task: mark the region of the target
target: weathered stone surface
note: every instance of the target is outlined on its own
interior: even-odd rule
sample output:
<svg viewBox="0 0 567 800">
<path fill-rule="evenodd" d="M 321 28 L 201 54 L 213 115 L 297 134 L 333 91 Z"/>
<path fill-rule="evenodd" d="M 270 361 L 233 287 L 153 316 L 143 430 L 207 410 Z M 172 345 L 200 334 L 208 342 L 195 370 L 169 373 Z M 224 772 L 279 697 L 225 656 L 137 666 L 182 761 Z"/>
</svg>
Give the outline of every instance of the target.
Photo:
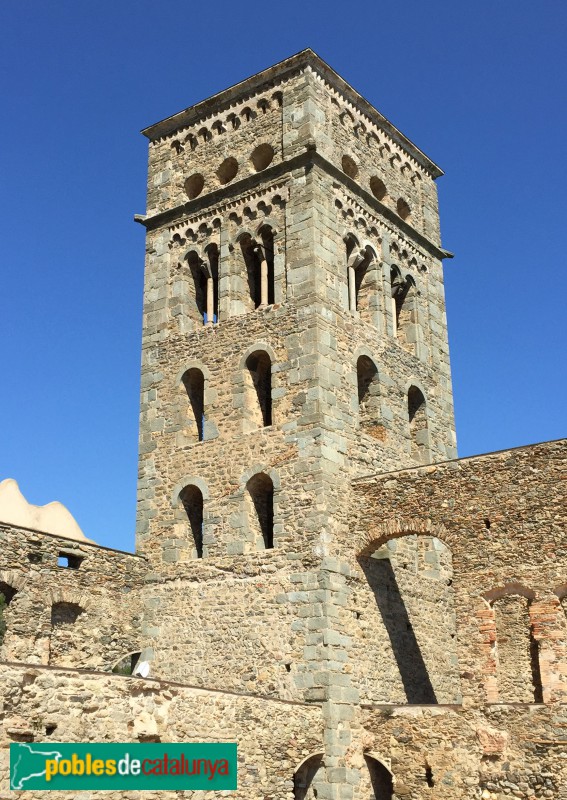
<svg viewBox="0 0 567 800">
<path fill-rule="evenodd" d="M 150 141 L 140 420 L 137 556 L 0 524 L 0 589 L 8 602 L 2 651 L 3 747 L 11 741 L 192 741 L 237 740 L 241 752 L 238 796 L 253 800 L 302 800 L 567 798 L 567 659 L 565 509 L 566 442 L 554 442 L 458 461 L 456 456 L 440 242 L 435 181 L 441 170 L 309 50 L 144 131 Z M 150 662 L 150 680 L 110 673 L 117 665 L 126 670 L 140 659 Z M 0 778 L 7 787 L 6 748 Z"/>
</svg>

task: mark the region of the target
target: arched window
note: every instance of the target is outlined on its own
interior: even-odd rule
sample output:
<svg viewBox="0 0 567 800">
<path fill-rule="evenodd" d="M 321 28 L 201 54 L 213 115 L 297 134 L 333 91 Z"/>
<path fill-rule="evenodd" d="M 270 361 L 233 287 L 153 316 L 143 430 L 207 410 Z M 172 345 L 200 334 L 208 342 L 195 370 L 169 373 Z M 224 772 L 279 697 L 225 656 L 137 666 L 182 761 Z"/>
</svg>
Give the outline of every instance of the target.
<svg viewBox="0 0 567 800">
<path fill-rule="evenodd" d="M 77 622 L 84 613 L 84 609 L 78 604 L 70 602 L 56 602 L 51 609 L 51 633 L 49 662 L 66 666 L 76 666 L 83 649 L 82 632 L 77 631 Z"/>
<path fill-rule="evenodd" d="M 257 550 L 269 549 L 273 548 L 274 504 L 274 490 L 273 483 L 270 477 L 263 473 L 258 473 L 249 479 L 246 485 L 248 504 L 248 520 L 251 537 L 255 544 Z"/>
<path fill-rule="evenodd" d="M 202 493 L 198 487 L 194 485 L 188 485 L 180 492 L 180 499 L 187 515 L 194 543 L 197 558 L 203 558 L 203 497 Z"/>
<path fill-rule="evenodd" d="M 294 774 L 293 781 L 294 792 L 293 796 L 294 800 L 315 800 L 317 795 L 313 785 L 317 774 L 324 771 L 323 754 L 319 753 L 309 757 L 299 766 Z"/>
<path fill-rule="evenodd" d="M 196 308 L 198 313 L 205 320 L 207 305 L 207 277 L 205 264 L 196 251 L 190 251 L 186 256 L 194 286 L 194 295 Z"/>
<path fill-rule="evenodd" d="M 204 425 L 205 421 L 204 404 L 204 376 L 202 371 L 197 368 L 192 368 L 183 373 L 182 381 L 186 391 L 189 402 L 188 411 L 188 415 L 191 428 L 195 431 L 197 441 L 204 441 Z"/>
<path fill-rule="evenodd" d="M 135 669 L 141 657 L 141 651 L 130 653 L 120 658 L 114 665 L 111 670 L 112 673 L 122 675 L 133 675 Z"/>
<path fill-rule="evenodd" d="M 427 411 L 425 398 L 421 390 L 415 386 L 411 386 L 408 392 L 408 415 L 412 457 L 424 464 L 429 459 L 429 441 Z"/>
<path fill-rule="evenodd" d="M 246 268 L 246 273 L 250 297 L 252 301 L 254 308 L 258 308 L 261 304 L 261 264 L 258 252 L 257 242 L 248 234 L 244 234 L 240 240 L 240 245 Z"/>
<path fill-rule="evenodd" d="M 368 270 L 375 256 L 370 246 L 360 250 L 356 238 L 350 233 L 345 239 L 348 283 L 349 305 L 349 310 L 363 312 L 368 311 L 371 292 L 371 287 L 368 278 Z"/>
<path fill-rule="evenodd" d="M 530 599 L 520 595 L 508 594 L 493 601 L 492 605 L 496 632 L 496 655 L 498 690 L 498 697 L 501 702 L 516 702 L 525 703 L 542 702 L 543 698 L 542 683 L 539 662 L 539 651 L 538 644 L 534 637 L 530 616 Z"/>
<path fill-rule="evenodd" d="M 357 385 L 358 393 L 359 415 L 361 426 L 369 424 L 376 424 L 379 417 L 379 393 L 378 370 L 372 359 L 364 355 L 358 358 L 357 363 Z"/>
<path fill-rule="evenodd" d="M 186 257 L 190 270 L 194 286 L 194 293 L 196 309 L 204 324 L 212 324 L 218 320 L 218 246 L 213 243 L 206 248 L 206 260 L 202 259 L 196 251 L 190 251 Z"/>
<path fill-rule="evenodd" d="M 259 232 L 260 242 L 246 234 L 241 238 L 240 243 L 246 267 L 250 297 L 255 308 L 264 307 L 274 303 L 275 290 L 274 271 L 274 233 L 270 225 L 264 225 Z"/>
<path fill-rule="evenodd" d="M 208 259 L 207 272 L 207 298 L 206 311 L 204 321 L 209 324 L 218 322 L 219 314 L 219 254 L 218 247 L 216 243 L 209 244 L 205 251 Z"/>
<path fill-rule="evenodd" d="M 392 266 L 390 275 L 392 302 L 393 331 L 402 346 L 410 352 L 415 353 L 417 334 L 417 293 L 415 281 L 410 274 L 404 277 L 397 266 Z"/>
<path fill-rule="evenodd" d="M 393 787 L 392 774 L 379 760 L 367 754 L 364 756 L 368 770 L 374 800 L 391 800 L 393 796 Z"/>
<path fill-rule="evenodd" d="M 256 422 L 258 427 L 264 427 L 272 425 L 271 367 L 271 361 L 269 356 L 264 350 L 258 350 L 249 355 L 246 361 L 246 367 L 248 374 L 249 387 L 247 393 L 247 410 L 251 418 Z"/>
</svg>

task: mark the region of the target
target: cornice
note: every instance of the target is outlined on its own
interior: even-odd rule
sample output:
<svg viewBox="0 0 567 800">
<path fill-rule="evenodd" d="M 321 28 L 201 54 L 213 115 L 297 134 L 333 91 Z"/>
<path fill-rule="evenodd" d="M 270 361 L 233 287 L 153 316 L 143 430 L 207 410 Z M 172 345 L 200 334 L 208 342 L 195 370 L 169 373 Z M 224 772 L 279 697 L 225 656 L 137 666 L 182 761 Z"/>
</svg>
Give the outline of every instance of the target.
<svg viewBox="0 0 567 800">
<path fill-rule="evenodd" d="M 236 208 L 246 202 L 257 193 L 262 195 L 285 185 L 285 176 L 295 169 L 317 166 L 346 188 L 358 200 L 375 212 L 393 233 L 402 232 L 408 239 L 440 260 L 453 257 L 450 253 L 433 242 L 400 217 L 319 153 L 313 147 L 295 157 L 269 167 L 260 173 L 252 175 L 187 202 L 149 217 L 137 215 L 133 218 L 149 231 L 165 227 L 172 228 L 192 218 L 200 216 L 214 216 L 232 207 Z"/>
<path fill-rule="evenodd" d="M 258 93 L 282 84 L 294 75 L 309 69 L 319 76 L 328 86 L 336 92 L 371 123 L 386 133 L 403 151 L 409 155 L 434 178 L 441 176 L 443 171 L 383 115 L 312 50 L 308 48 L 208 98 L 142 130 L 142 134 L 152 141 L 165 137 L 179 130 L 196 124 L 227 110 L 232 106 L 243 102 Z"/>
</svg>

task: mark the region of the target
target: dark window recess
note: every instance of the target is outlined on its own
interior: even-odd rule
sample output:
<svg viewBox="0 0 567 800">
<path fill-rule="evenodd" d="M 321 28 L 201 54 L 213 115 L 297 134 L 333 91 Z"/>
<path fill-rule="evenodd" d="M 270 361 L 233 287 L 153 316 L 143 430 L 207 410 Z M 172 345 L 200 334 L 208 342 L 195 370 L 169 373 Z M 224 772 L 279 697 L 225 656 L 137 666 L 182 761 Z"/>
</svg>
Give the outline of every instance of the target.
<svg viewBox="0 0 567 800">
<path fill-rule="evenodd" d="M 64 553 L 59 553 L 58 558 L 58 566 L 64 568 L 75 569 L 79 569 L 83 560 L 82 556 Z"/>
<path fill-rule="evenodd" d="M 29 562 L 34 564 L 43 562 L 42 561 L 42 554 L 38 552 L 32 552 L 28 553 L 28 558 Z"/>
</svg>

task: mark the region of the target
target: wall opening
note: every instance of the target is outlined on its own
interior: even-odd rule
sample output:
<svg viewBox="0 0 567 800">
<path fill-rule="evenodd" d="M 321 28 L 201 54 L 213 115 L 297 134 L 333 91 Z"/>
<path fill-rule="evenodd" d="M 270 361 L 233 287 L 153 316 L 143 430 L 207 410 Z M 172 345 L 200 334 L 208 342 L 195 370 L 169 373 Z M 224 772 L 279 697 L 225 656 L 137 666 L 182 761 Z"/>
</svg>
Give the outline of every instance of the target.
<svg viewBox="0 0 567 800">
<path fill-rule="evenodd" d="M 4 582 L 0 582 L 0 646 L 3 644 L 7 630 L 7 622 L 4 614 L 18 591 L 15 588 Z"/>
<path fill-rule="evenodd" d="M 258 308 L 261 303 L 261 264 L 257 248 L 257 244 L 249 234 L 245 234 L 240 240 L 240 245 L 246 268 L 246 274 L 250 296 L 254 308 Z"/>
<path fill-rule="evenodd" d="M 205 265 L 203 261 L 195 251 L 192 251 L 187 254 L 186 259 L 188 263 L 194 287 L 194 299 L 198 315 L 204 320 L 207 310 L 207 277 Z"/>
<path fill-rule="evenodd" d="M 498 697 L 500 702 L 543 703 L 543 695 L 539 661 L 539 647 L 534 637 L 530 617 L 530 603 L 526 597 L 519 595 L 506 595 L 493 601 L 492 605 L 496 630 L 496 654 L 498 690 Z"/>
<path fill-rule="evenodd" d="M 257 146 L 253 151 L 250 157 L 254 168 L 257 172 L 267 168 L 274 158 L 274 149 L 271 145 L 264 143 Z"/>
<path fill-rule="evenodd" d="M 408 409 L 409 429 L 411 444 L 411 455 L 415 460 L 425 463 L 429 458 L 429 441 L 427 411 L 425 398 L 422 392 L 416 386 L 411 386 L 408 392 Z"/>
<path fill-rule="evenodd" d="M 266 225 L 261 228 L 260 232 L 261 242 L 259 255 L 261 270 L 261 305 L 272 305 L 275 301 L 275 286 L 274 263 L 274 233 L 271 226 Z"/>
<path fill-rule="evenodd" d="M 199 173 L 196 173 L 191 176 L 185 181 L 185 190 L 187 195 L 189 199 L 194 199 L 200 195 L 204 187 L 204 179 L 203 175 Z"/>
<path fill-rule="evenodd" d="M 378 760 L 366 754 L 364 756 L 368 770 L 373 794 L 373 800 L 392 800 L 393 794 L 393 786 L 392 775 L 388 769 Z"/>
<path fill-rule="evenodd" d="M 218 322 L 219 314 L 219 251 L 216 243 L 209 244 L 205 250 L 208 261 L 208 266 L 206 279 L 207 283 L 206 290 L 207 294 L 206 299 L 206 306 L 204 314 L 204 323 L 214 323 Z"/>
<path fill-rule="evenodd" d="M 218 169 L 216 174 L 221 185 L 225 185 L 231 181 L 236 177 L 238 170 L 238 161 L 233 157 L 227 157 L 221 164 Z"/>
<path fill-rule="evenodd" d="M 379 418 L 380 412 L 379 381 L 378 370 L 374 362 L 367 356 L 363 355 L 358 358 L 357 363 L 357 381 L 359 416 L 361 427 L 375 426 Z"/>
<path fill-rule="evenodd" d="M 352 179 L 356 179 L 358 172 L 358 167 L 356 163 L 353 158 L 347 155 L 343 155 L 341 164 L 344 173 Z"/>
<path fill-rule="evenodd" d="M 259 232 L 259 241 L 246 234 L 239 240 L 245 264 L 250 297 L 255 309 L 275 303 L 274 245 L 274 230 L 268 225 L 264 225 Z"/>
<path fill-rule="evenodd" d="M 298 768 L 294 775 L 293 782 L 294 800 L 316 800 L 317 796 L 317 792 L 314 786 L 316 776 L 324 771 L 323 754 L 316 754 L 306 759 Z"/>
<path fill-rule="evenodd" d="M 74 554 L 63 552 L 59 552 L 58 557 L 58 566 L 62 568 L 73 569 L 79 569 L 84 558 L 85 557 Z"/>
<path fill-rule="evenodd" d="M 194 485 L 188 485 L 180 493 L 180 500 L 185 510 L 193 539 L 195 550 L 198 558 L 203 558 L 203 497 L 202 493 L 198 487 Z"/>
<path fill-rule="evenodd" d="M 195 441 L 204 441 L 205 408 L 204 410 L 204 386 L 205 380 L 203 372 L 197 368 L 191 368 L 184 373 L 182 380 L 188 399 L 188 421 L 191 429 L 195 434 Z"/>
<path fill-rule="evenodd" d="M 141 652 L 134 652 L 123 657 L 113 666 L 111 672 L 115 674 L 124 675 L 132 675 L 141 657 Z"/>
<path fill-rule="evenodd" d="M 249 527 L 257 550 L 273 548 L 274 506 L 274 490 L 273 483 L 270 477 L 263 473 L 258 473 L 249 479 L 246 485 L 247 495 L 249 499 L 248 510 Z"/>
<path fill-rule="evenodd" d="M 416 344 L 417 308 L 417 291 L 414 279 L 409 274 L 404 278 L 398 267 L 392 266 L 390 274 L 392 304 L 393 332 L 402 346 L 410 352 L 415 354 Z"/>
<path fill-rule="evenodd" d="M 387 190 L 385 185 L 383 181 L 377 176 L 373 176 L 370 180 L 370 189 L 373 195 L 380 201 L 384 200 L 387 194 Z"/>
<path fill-rule="evenodd" d="M 249 355 L 246 361 L 246 365 L 249 381 L 249 389 L 247 393 L 247 400 L 248 410 L 253 421 L 255 421 L 258 427 L 266 427 L 272 425 L 271 362 L 269 355 L 264 350 L 258 350 Z"/>
</svg>

